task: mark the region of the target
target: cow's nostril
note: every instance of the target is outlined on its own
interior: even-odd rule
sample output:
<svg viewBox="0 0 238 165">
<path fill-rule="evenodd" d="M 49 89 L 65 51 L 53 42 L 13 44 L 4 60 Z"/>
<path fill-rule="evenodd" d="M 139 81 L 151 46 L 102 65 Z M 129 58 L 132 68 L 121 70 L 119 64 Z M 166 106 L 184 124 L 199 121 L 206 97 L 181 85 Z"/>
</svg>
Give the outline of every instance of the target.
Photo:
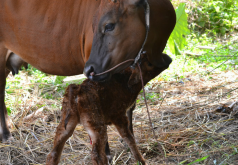
<svg viewBox="0 0 238 165">
<path fill-rule="evenodd" d="M 93 66 L 91 65 L 90 65 L 84 68 L 84 75 L 87 77 L 95 75 Z"/>
<path fill-rule="evenodd" d="M 93 72 L 91 72 L 90 75 L 93 76 L 96 74 Z"/>
</svg>

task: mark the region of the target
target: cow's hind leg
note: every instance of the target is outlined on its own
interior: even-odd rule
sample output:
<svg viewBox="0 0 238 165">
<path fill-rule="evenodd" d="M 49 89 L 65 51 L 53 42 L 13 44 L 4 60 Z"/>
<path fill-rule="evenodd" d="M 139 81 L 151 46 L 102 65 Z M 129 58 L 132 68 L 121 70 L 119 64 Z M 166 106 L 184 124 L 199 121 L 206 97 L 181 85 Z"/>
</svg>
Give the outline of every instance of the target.
<svg viewBox="0 0 238 165">
<path fill-rule="evenodd" d="M 7 118 L 7 112 L 4 100 L 5 98 L 5 93 L 6 77 L 5 73 L 6 59 L 7 50 L 1 42 L 0 44 L 0 141 L 1 139 L 3 143 L 4 142 L 11 138 L 11 135 L 9 129 L 7 125 L 6 116 Z"/>
<path fill-rule="evenodd" d="M 70 136 L 72 135 L 75 128 L 79 120 L 78 121 L 78 116 L 75 114 L 71 114 L 67 117 L 66 112 L 67 111 L 62 111 L 62 115 L 61 121 L 58 126 L 56 132 L 56 134 L 54 140 L 54 146 L 52 151 L 48 154 L 46 162 L 46 165 L 56 165 L 59 163 L 61 154 L 65 143 Z M 67 124 L 66 126 L 65 122 L 66 116 L 67 118 Z"/>
<path fill-rule="evenodd" d="M 141 165 L 146 165 L 144 158 L 143 158 L 138 149 L 136 145 L 135 139 L 134 138 L 130 130 L 129 129 L 128 124 L 129 126 L 128 120 L 126 116 L 121 116 L 123 117 L 118 118 L 115 120 L 113 120 L 113 123 L 116 127 L 119 133 L 123 139 L 127 144 L 131 150 L 131 151 L 133 154 L 136 160 L 137 160 L 143 164 Z"/>
</svg>

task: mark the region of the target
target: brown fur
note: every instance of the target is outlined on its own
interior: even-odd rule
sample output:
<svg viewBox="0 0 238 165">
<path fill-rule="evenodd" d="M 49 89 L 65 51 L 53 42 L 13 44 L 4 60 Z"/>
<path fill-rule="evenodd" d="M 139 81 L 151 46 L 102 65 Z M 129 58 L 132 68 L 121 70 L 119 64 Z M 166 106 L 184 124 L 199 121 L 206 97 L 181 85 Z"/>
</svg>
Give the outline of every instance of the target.
<svg viewBox="0 0 238 165">
<path fill-rule="evenodd" d="M 128 127 L 128 119 L 125 112 L 130 109 L 134 104 L 138 95 L 142 88 L 139 71 L 137 67 L 135 70 L 128 68 L 126 70 L 114 75 L 110 81 L 106 82 L 94 82 L 88 79 L 84 81 L 81 85 L 69 85 L 66 91 L 63 101 L 61 122 L 57 128 L 53 150 L 48 154 L 46 165 L 54 165 L 59 163 L 61 153 L 65 142 L 72 134 L 77 124 L 82 123 L 92 140 L 92 159 L 93 165 L 105 165 L 108 161 L 104 150 L 107 140 L 107 125 L 114 124 L 122 138 L 123 138 L 130 148 L 135 158 L 143 164 L 146 164 L 136 145 L 134 138 Z M 144 57 L 141 66 L 144 84 L 146 83 L 159 74 L 166 68 L 161 69 L 150 65 L 146 57 Z"/>
</svg>

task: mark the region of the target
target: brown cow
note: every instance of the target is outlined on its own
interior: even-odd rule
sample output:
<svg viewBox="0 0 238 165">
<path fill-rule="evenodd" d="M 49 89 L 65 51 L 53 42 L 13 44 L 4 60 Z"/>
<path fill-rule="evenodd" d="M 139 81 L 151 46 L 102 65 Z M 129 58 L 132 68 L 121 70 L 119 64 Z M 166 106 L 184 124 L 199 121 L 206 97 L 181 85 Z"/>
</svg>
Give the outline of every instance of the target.
<svg viewBox="0 0 238 165">
<path fill-rule="evenodd" d="M 63 147 L 67 139 L 72 135 L 75 128 L 78 123 L 82 124 L 88 133 L 92 140 L 92 150 L 91 154 L 93 165 L 105 165 L 108 161 L 104 150 L 107 140 L 107 125 L 111 124 L 115 125 L 119 133 L 128 145 L 130 148 L 135 158 L 143 164 L 146 164 L 144 159 L 139 152 L 132 134 L 128 126 L 128 120 L 125 112 L 130 109 L 135 103 L 137 97 L 142 88 L 142 85 L 138 67 L 134 70 L 130 67 L 125 70 L 112 76 L 111 81 L 105 82 L 95 82 L 88 79 L 84 81 L 81 85 L 71 85 L 67 88 L 65 96 L 63 100 L 61 121 L 57 128 L 55 137 L 53 150 L 48 154 L 46 165 L 55 165 L 59 163 L 60 158 Z M 166 68 L 155 67 L 148 61 L 145 55 L 142 59 L 141 64 L 142 74 L 144 83 L 146 83 L 166 69 Z M 166 62 L 170 63 L 171 59 L 165 53 L 164 55 Z"/>
<path fill-rule="evenodd" d="M 130 65 L 131 63 L 124 64 L 110 73 L 100 76 L 94 77 L 90 76 L 90 72 L 99 73 L 105 71 L 123 61 L 129 59 L 134 59 L 137 55 L 145 39 L 145 16 L 144 12 L 146 0 L 61 0 L 1 0 L 0 3 L 0 121 L 0 137 L 4 142 L 11 136 L 6 124 L 5 116 L 6 110 L 4 99 L 5 82 L 5 73 L 6 53 L 9 49 L 21 57 L 22 59 L 36 68 L 46 73 L 65 76 L 80 74 L 83 72 L 91 79 L 100 81 L 110 78 L 112 74 L 117 73 Z M 169 65 L 163 58 L 162 52 L 166 44 L 167 40 L 175 25 L 176 19 L 175 12 L 170 0 L 148 0 L 151 9 L 150 14 L 150 26 L 148 38 L 144 48 L 148 53 L 148 59 L 154 66 L 161 67 L 165 67 Z M 84 65 L 88 59 L 87 66 Z"/>
</svg>

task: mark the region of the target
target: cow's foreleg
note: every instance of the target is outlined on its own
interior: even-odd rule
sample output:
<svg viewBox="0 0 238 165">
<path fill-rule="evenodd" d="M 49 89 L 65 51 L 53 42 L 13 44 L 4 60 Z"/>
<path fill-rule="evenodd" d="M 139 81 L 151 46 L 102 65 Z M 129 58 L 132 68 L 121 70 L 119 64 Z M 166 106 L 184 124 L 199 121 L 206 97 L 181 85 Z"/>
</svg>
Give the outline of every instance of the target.
<svg viewBox="0 0 238 165">
<path fill-rule="evenodd" d="M 58 126 L 56 132 L 56 134 L 54 140 L 54 146 L 52 151 L 48 154 L 46 162 L 46 165 L 56 165 L 59 163 L 61 154 L 65 143 L 70 136 L 72 135 L 75 128 L 79 120 L 78 121 L 78 116 L 75 114 L 73 114 L 71 113 L 67 120 L 67 125 L 65 124 L 65 120 L 67 116 L 66 113 L 66 111 L 62 111 L 62 115 L 61 121 Z"/>
<path fill-rule="evenodd" d="M 6 77 L 5 73 L 6 59 L 7 50 L 4 46 L 4 45 L 0 43 L 0 139 L 4 142 L 11 138 L 11 135 L 9 129 L 7 125 L 6 116 L 7 118 L 7 112 L 4 100 L 5 98 L 5 93 Z"/>
<path fill-rule="evenodd" d="M 10 70 L 6 69 L 5 70 L 5 75 L 6 79 L 7 77 L 10 72 Z"/>
<path fill-rule="evenodd" d="M 127 144 L 131 150 L 131 151 L 133 154 L 136 160 L 137 160 L 143 164 L 141 165 L 146 165 L 144 158 L 143 158 L 138 149 L 136 145 L 135 139 L 134 138 L 130 130 L 129 131 L 128 123 L 129 125 L 128 120 L 126 116 L 122 116 L 122 117 L 119 118 L 119 117 L 115 120 L 113 120 L 113 123 L 116 127 L 119 133 L 123 139 Z"/>
</svg>

